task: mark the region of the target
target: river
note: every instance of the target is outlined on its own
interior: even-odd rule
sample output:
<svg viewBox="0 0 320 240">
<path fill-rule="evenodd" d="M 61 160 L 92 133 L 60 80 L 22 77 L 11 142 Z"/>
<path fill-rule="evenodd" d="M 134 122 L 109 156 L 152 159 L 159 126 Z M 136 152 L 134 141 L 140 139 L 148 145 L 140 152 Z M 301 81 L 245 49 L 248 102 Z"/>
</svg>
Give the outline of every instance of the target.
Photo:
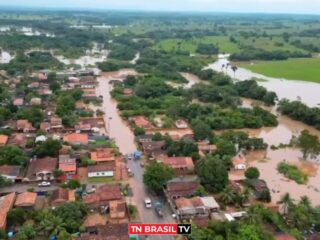
<svg viewBox="0 0 320 240">
<path fill-rule="evenodd" d="M 116 101 L 112 99 L 110 93 L 112 90 L 112 85 L 108 82 L 113 79 L 118 79 L 122 80 L 125 76 L 137 74 L 133 69 L 125 69 L 117 72 L 104 73 L 98 79 L 99 84 L 97 88 L 97 95 L 103 96 L 103 101 L 102 108 L 105 113 L 106 128 L 109 133 L 110 137 L 114 139 L 119 148 L 120 152 L 123 154 L 133 153 L 137 148 L 134 135 L 126 122 L 123 121 L 118 110 Z M 143 223 L 174 223 L 175 221 L 171 216 L 171 212 L 167 204 L 164 206 L 164 218 L 159 218 L 153 209 L 145 209 L 144 203 L 144 199 L 149 196 L 154 201 L 159 201 L 160 199 L 149 194 L 143 183 L 143 178 L 144 168 L 140 167 L 139 161 L 130 160 L 128 162 L 128 166 L 134 174 L 134 177 L 130 178 L 130 185 L 133 191 L 133 197 L 128 200 L 137 206 L 139 212 L 140 218 Z M 148 238 L 154 240 L 172 240 L 173 238 L 169 236 L 155 236 Z"/>
<path fill-rule="evenodd" d="M 268 90 L 276 92 L 279 98 L 279 99 L 286 98 L 290 100 L 300 100 L 307 105 L 311 107 L 317 106 L 320 102 L 320 84 L 311 82 L 273 78 L 258 74 L 244 68 L 239 67 L 235 74 L 229 66 L 227 69 L 224 66 L 231 62 L 228 60 L 229 54 L 218 55 L 218 60 L 212 64 L 211 64 L 205 68 L 210 68 L 216 71 L 223 72 L 227 74 L 231 77 L 241 81 L 250 79 L 255 78 L 265 80 L 257 82 L 261 85 L 267 88 Z"/>
</svg>

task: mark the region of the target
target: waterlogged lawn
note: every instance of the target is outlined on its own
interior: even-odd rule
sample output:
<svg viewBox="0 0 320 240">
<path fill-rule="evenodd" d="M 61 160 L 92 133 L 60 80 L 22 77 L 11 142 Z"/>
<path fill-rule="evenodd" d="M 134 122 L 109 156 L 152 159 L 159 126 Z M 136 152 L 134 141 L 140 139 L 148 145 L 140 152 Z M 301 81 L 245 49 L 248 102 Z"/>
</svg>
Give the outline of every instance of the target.
<svg viewBox="0 0 320 240">
<path fill-rule="evenodd" d="M 320 58 L 303 58 L 301 59 L 291 59 L 284 61 L 260 61 L 256 62 L 252 65 L 249 63 L 241 63 L 240 66 L 248 69 L 254 72 L 267 76 L 277 78 L 283 78 L 291 80 L 298 80 L 315 82 L 320 83 Z"/>
</svg>

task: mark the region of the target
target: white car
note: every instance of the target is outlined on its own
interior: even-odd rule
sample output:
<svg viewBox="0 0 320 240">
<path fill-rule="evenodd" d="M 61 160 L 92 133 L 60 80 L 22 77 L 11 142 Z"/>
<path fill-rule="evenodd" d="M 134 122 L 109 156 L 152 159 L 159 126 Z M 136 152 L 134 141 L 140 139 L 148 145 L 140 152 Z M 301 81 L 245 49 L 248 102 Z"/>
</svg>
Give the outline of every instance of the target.
<svg viewBox="0 0 320 240">
<path fill-rule="evenodd" d="M 146 198 L 144 202 L 145 203 L 145 207 L 148 208 L 152 208 L 152 203 L 150 198 Z"/>
<path fill-rule="evenodd" d="M 39 187 L 46 187 L 51 186 L 51 183 L 50 182 L 46 182 L 44 181 L 38 184 Z"/>
</svg>

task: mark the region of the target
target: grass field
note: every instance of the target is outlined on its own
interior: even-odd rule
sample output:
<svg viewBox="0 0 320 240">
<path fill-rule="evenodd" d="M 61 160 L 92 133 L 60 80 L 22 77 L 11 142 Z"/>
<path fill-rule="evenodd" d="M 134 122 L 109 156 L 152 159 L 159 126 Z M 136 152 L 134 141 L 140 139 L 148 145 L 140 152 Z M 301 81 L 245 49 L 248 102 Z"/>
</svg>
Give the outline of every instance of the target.
<svg viewBox="0 0 320 240">
<path fill-rule="evenodd" d="M 262 74 L 270 77 L 281 78 L 285 78 L 291 80 L 298 80 L 315 82 L 320 83 L 320 58 L 307 58 L 303 59 L 290 59 L 286 61 L 265 61 L 257 62 L 253 65 L 246 63 L 241 63 L 240 66 L 249 69 L 254 72 Z"/>
<path fill-rule="evenodd" d="M 193 53 L 196 51 L 198 44 L 202 43 L 209 44 L 213 44 L 217 46 L 219 46 L 220 52 L 231 53 L 239 52 L 239 49 L 237 45 L 231 42 L 230 43 L 229 37 L 225 36 L 208 36 L 206 37 L 200 38 L 196 38 L 191 40 L 175 39 L 170 39 L 159 42 L 156 46 L 157 49 L 166 51 L 168 52 L 180 50 L 183 51 L 187 51 Z M 180 48 L 179 47 L 179 43 L 181 43 Z"/>
</svg>

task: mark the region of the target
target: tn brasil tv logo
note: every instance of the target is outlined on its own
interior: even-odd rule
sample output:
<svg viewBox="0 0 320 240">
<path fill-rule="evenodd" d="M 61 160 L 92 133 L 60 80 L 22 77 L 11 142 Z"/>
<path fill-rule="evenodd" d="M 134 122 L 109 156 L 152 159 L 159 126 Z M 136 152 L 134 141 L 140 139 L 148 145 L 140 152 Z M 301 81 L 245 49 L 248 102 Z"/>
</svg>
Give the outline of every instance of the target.
<svg viewBox="0 0 320 240">
<path fill-rule="evenodd" d="M 190 235 L 192 231 L 192 229 L 191 224 L 129 224 L 128 229 L 129 236 L 130 235 Z"/>
</svg>

